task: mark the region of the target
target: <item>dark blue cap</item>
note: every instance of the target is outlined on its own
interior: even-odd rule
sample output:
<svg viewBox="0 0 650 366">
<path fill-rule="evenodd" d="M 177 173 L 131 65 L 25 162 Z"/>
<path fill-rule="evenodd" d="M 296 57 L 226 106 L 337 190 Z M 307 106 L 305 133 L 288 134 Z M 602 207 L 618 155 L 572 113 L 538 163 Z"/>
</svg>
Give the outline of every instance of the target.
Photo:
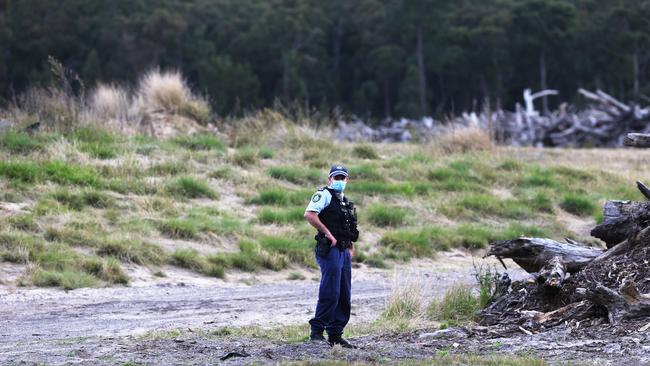
<svg viewBox="0 0 650 366">
<path fill-rule="evenodd" d="M 342 165 L 333 165 L 330 170 L 328 177 L 330 177 L 338 175 L 343 175 L 346 177 L 348 177 L 348 170 Z"/>
</svg>

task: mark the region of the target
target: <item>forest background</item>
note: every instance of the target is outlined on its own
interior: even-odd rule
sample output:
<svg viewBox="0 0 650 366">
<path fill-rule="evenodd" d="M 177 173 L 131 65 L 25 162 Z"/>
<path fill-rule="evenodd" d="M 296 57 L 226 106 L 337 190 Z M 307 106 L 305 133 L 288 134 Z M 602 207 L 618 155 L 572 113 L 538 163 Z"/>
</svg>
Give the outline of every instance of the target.
<svg viewBox="0 0 650 366">
<path fill-rule="evenodd" d="M 48 83 L 52 77 L 47 59 L 52 56 L 77 73 L 88 87 L 99 81 L 133 84 L 144 71 L 156 67 L 181 70 L 195 90 L 209 97 L 214 111 L 222 117 L 272 105 L 275 101 L 296 102 L 308 109 L 329 113 L 337 109 L 376 122 L 387 116 L 417 118 L 425 115 L 444 116 L 480 108 L 487 100 L 492 107 L 512 109 L 524 88 L 560 90 L 560 98 L 549 99 L 550 109 L 561 101 L 574 102 L 576 88 L 602 89 L 622 100 L 647 100 L 650 93 L 650 1 L 635 0 L 352 0 L 115 0 L 107 1 L 85 0 L 0 0 L 0 105 L 9 103 L 28 87 Z"/>
</svg>

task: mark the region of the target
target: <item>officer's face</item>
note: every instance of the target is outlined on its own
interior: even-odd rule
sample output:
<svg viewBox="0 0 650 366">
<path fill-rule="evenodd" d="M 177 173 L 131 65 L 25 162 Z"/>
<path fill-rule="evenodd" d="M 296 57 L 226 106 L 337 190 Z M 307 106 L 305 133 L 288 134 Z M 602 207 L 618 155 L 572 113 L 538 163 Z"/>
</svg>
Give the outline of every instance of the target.
<svg viewBox="0 0 650 366">
<path fill-rule="evenodd" d="M 331 185 L 334 180 L 338 180 L 343 181 L 347 183 L 349 178 L 343 175 L 335 175 L 337 176 L 329 177 L 328 180 L 328 184 Z"/>
</svg>

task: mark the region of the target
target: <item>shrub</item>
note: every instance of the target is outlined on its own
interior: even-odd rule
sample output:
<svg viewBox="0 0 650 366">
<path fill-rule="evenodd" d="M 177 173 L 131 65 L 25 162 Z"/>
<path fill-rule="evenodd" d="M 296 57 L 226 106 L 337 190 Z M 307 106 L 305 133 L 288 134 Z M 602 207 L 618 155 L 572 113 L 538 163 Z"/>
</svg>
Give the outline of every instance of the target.
<svg viewBox="0 0 650 366">
<path fill-rule="evenodd" d="M 373 146 L 365 144 L 361 145 L 358 145 L 353 148 L 353 152 L 354 156 L 355 156 L 362 159 L 378 159 L 379 157 Z"/>
<path fill-rule="evenodd" d="M 214 136 L 205 134 L 197 134 L 193 135 L 182 135 L 175 138 L 172 141 L 177 144 L 188 149 L 196 151 L 201 150 L 208 150 L 225 151 L 226 145 L 219 139 Z"/>
<path fill-rule="evenodd" d="M 588 216 L 593 215 L 596 210 L 596 205 L 587 197 L 582 195 L 576 194 L 566 194 L 560 203 L 560 207 L 561 207 L 566 211 L 573 214 L 580 216 Z"/>
<path fill-rule="evenodd" d="M 406 210 L 398 207 L 394 207 L 381 204 L 377 204 L 369 208 L 367 213 L 369 221 L 373 224 L 379 226 L 398 226 L 404 224 L 407 213 Z"/>
<path fill-rule="evenodd" d="M 217 198 L 217 194 L 209 186 L 205 181 L 190 177 L 183 177 L 174 181 L 167 186 L 167 191 L 172 195 L 190 198 L 198 198 L 202 197 L 211 198 Z"/>
<path fill-rule="evenodd" d="M 461 284 L 456 284 L 447 290 L 442 300 L 432 302 L 427 311 L 428 315 L 432 318 L 440 321 L 444 321 L 452 324 L 456 324 L 460 322 L 470 321 L 474 319 L 476 313 L 479 309 L 479 300 L 472 294 L 472 290 Z"/>
<path fill-rule="evenodd" d="M 193 100 L 193 96 L 186 82 L 180 73 L 175 71 L 165 72 L 161 72 L 158 70 L 152 70 L 145 74 L 138 84 L 137 97 L 142 109 L 150 111 L 161 111 L 173 114 L 179 113 L 188 104 Z"/>
</svg>

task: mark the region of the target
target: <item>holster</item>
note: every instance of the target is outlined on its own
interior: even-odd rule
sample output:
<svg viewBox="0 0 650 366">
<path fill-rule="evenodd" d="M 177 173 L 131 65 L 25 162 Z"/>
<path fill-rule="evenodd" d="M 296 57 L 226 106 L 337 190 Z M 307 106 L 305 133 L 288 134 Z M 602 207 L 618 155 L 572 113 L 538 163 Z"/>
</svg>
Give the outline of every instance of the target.
<svg viewBox="0 0 650 366">
<path fill-rule="evenodd" d="M 316 246 L 315 251 L 318 256 L 323 257 L 327 257 L 331 248 L 331 242 L 324 234 L 320 233 L 318 233 L 315 237 L 316 242 Z"/>
</svg>

